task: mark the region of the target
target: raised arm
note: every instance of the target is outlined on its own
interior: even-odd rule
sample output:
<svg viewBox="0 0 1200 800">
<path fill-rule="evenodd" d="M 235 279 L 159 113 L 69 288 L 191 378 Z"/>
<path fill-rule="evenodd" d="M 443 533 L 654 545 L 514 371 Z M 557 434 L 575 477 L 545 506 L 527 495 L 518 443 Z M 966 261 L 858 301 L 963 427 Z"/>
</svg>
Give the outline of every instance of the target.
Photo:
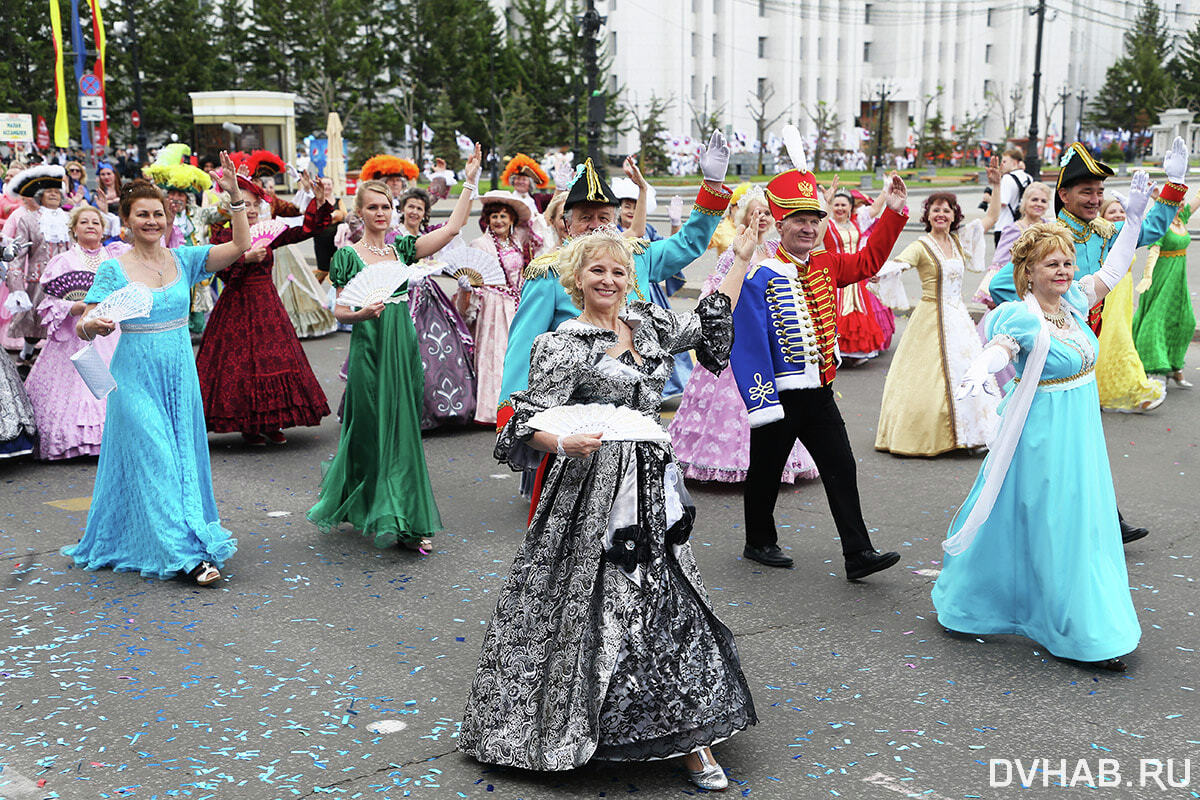
<svg viewBox="0 0 1200 800">
<path fill-rule="evenodd" d="M 867 240 L 866 247 L 854 254 L 831 254 L 837 267 L 837 273 L 834 277 L 835 282 L 840 288 L 873 276 L 878 273 L 886 261 L 907 220 L 907 216 L 901 213 L 907 201 L 907 188 L 898 173 L 893 172 L 884 190 L 886 208 L 873 228 L 872 234 Z"/>
<path fill-rule="evenodd" d="M 1002 175 L 999 168 L 999 161 L 994 155 L 990 160 L 987 170 L 988 183 L 992 190 L 989 196 L 988 206 L 981 220 L 984 231 L 991 231 L 999 217 L 1001 209 L 1000 196 L 1001 192 L 999 191 Z"/>
<path fill-rule="evenodd" d="M 210 249 L 205 267 L 208 272 L 217 272 L 229 266 L 242 256 L 250 246 L 251 242 L 245 209 L 245 200 L 237 183 L 235 167 L 227 152 L 221 151 L 220 158 L 223 173 L 216 179 L 219 187 L 230 196 L 232 241 L 214 246 Z"/>
<path fill-rule="evenodd" d="M 480 170 L 481 158 L 481 146 L 477 143 L 465 166 L 465 178 L 459 197 L 448 221 L 445 225 L 419 237 L 416 242 L 416 260 L 420 259 L 435 253 L 448 244 L 460 231 L 468 219 L 474 196 L 477 191 L 477 182 Z"/>
<path fill-rule="evenodd" d="M 1146 171 L 1138 170 L 1132 176 L 1129 196 L 1125 204 L 1126 220 L 1109 251 L 1102 266 L 1097 272 L 1082 278 L 1079 283 L 1089 295 L 1088 299 L 1090 306 L 1099 303 L 1130 269 L 1135 251 L 1138 245 L 1140 229 L 1148 207 L 1153 186 Z"/>
<path fill-rule="evenodd" d="M 646 234 L 646 222 L 649 198 L 649 187 L 633 156 L 627 156 L 623 165 L 624 174 L 639 188 L 639 194 L 636 204 L 633 220 L 629 228 L 625 231 L 625 235 L 635 238 L 643 238 Z"/>
</svg>

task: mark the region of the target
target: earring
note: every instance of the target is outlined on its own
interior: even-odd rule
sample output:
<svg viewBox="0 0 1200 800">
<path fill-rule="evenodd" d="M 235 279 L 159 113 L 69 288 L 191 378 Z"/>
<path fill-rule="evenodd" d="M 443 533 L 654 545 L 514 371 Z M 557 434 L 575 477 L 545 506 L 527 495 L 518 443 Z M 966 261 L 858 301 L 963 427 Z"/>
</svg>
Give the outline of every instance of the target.
<svg viewBox="0 0 1200 800">
<path fill-rule="evenodd" d="M 1028 293 L 1032 291 L 1032 282 L 1028 280 L 1026 287 L 1026 293 Z"/>
</svg>

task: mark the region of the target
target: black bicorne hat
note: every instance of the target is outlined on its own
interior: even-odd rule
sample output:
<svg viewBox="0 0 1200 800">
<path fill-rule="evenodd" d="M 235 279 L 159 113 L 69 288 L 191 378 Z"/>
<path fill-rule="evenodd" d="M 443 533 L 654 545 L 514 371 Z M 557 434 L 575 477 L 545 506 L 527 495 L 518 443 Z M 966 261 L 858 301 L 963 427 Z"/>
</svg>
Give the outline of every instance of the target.
<svg viewBox="0 0 1200 800">
<path fill-rule="evenodd" d="M 606 180 L 598 174 L 590 158 L 584 163 L 582 172 L 578 175 L 571 186 L 563 206 L 564 211 L 579 203 L 594 203 L 615 206 L 619 206 L 620 202 Z"/>
<path fill-rule="evenodd" d="M 1068 188 L 1081 180 L 1088 179 L 1099 179 L 1103 180 L 1115 174 L 1112 168 L 1105 164 L 1094 159 L 1083 144 L 1076 142 L 1069 147 L 1059 174 L 1054 195 L 1055 210 L 1056 214 L 1062 210 L 1063 204 L 1058 193 L 1059 189 Z"/>
</svg>

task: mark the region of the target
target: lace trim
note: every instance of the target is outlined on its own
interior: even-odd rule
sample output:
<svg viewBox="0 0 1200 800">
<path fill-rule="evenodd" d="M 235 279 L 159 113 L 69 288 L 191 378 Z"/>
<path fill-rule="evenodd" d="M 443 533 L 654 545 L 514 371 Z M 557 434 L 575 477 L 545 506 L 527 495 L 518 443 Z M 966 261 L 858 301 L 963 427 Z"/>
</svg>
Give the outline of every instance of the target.
<svg viewBox="0 0 1200 800">
<path fill-rule="evenodd" d="M 991 338 L 988 343 L 989 346 L 994 344 L 1005 348 L 1009 353 L 1011 360 L 1015 360 L 1020 351 L 1020 344 L 1015 338 L 1007 334 L 997 334 Z"/>
<path fill-rule="evenodd" d="M 1094 367 L 1090 367 L 1070 376 L 1060 378 L 1039 380 L 1038 387 L 1038 392 L 1061 391 L 1078 387 L 1095 381 Z M 1021 381 L 1020 377 L 1016 377 L 1012 380 L 1018 385 Z"/>
<path fill-rule="evenodd" d="M 135 334 L 158 333 L 172 330 L 186 326 L 188 322 L 187 316 L 180 318 L 157 323 L 138 323 L 124 322 L 120 323 L 120 327 L 122 334 Z"/>
</svg>

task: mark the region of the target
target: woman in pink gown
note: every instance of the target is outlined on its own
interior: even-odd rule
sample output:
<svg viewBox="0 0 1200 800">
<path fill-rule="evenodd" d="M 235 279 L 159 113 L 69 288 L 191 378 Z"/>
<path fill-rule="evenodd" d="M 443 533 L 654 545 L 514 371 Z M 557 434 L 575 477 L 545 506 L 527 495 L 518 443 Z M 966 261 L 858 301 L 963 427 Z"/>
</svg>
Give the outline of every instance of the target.
<svg viewBox="0 0 1200 800">
<path fill-rule="evenodd" d="M 88 345 L 76 335 L 76 323 L 85 306 L 83 300 L 100 263 L 115 255 L 101 245 L 104 234 L 104 221 L 95 207 L 80 205 L 71 214 L 69 229 L 73 244 L 68 250 L 52 258 L 40 277 L 44 296 L 36 309 L 47 332 L 47 340 L 26 381 L 25 387 L 34 410 L 39 436 L 35 457 L 41 460 L 56 460 L 99 454 L 106 411 L 106 399 L 96 399 L 74 368 L 70 357 Z M 111 335 L 97 338 L 92 345 L 106 362 L 110 361 L 119 339 L 119 329 Z"/>
<path fill-rule="evenodd" d="M 475 422 L 486 425 L 495 425 L 509 329 L 520 298 L 524 269 L 541 248 L 542 242 L 527 225 L 531 213 L 527 205 L 511 193 L 495 190 L 479 197 L 483 205 L 480 222 L 484 235 L 470 242 L 471 246 L 496 258 L 504 273 L 505 285 L 486 285 L 469 289 L 462 287 L 456 296 L 458 310 L 473 328 L 477 385 Z"/>
<path fill-rule="evenodd" d="M 747 413 L 731 370 L 725 370 L 719 377 L 704 369 L 696 369 L 688 382 L 676 413 L 669 426 L 673 449 L 686 477 L 694 480 L 736 483 L 744 481 L 749 464 L 749 447 L 750 431 Z M 797 441 L 784 468 L 782 478 L 787 483 L 818 477 L 818 471 L 811 457 L 801 443 Z M 761 187 L 753 187 L 745 193 L 733 217 L 735 225 L 742 225 L 755 208 L 768 209 Z M 712 294 L 733 263 L 733 250 L 729 247 L 720 258 L 716 270 L 705 280 L 701 297 Z M 769 214 L 763 214 L 754 264 L 773 256 L 778 246 L 778 241 L 764 241 L 773 221 Z"/>
</svg>

